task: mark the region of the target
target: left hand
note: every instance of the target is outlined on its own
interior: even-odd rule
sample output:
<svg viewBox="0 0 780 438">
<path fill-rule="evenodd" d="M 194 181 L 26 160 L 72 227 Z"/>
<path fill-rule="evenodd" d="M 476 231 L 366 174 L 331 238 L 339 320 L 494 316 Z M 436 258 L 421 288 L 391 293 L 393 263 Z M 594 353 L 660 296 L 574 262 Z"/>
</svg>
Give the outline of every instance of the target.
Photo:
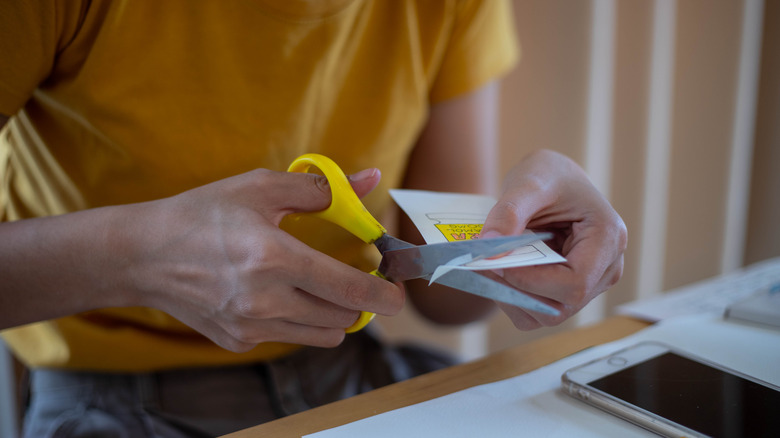
<svg viewBox="0 0 780 438">
<path fill-rule="evenodd" d="M 627 232 L 624 222 L 606 199 L 592 184 L 583 170 L 574 162 L 561 154 L 547 150 L 542 150 L 529 155 L 510 171 L 506 179 L 503 192 L 497 204 L 490 212 L 483 229 L 482 236 L 509 235 L 520 234 L 526 229 L 551 232 L 555 235 L 547 244 L 567 259 L 564 263 L 506 269 L 501 274 L 504 279 L 517 289 L 536 297 L 558 309 L 562 315 L 555 317 L 527 311 L 523 309 L 503 304 L 498 304 L 519 329 L 528 330 L 546 326 L 557 325 L 577 312 L 598 295 L 616 283 L 622 275 L 624 253 L 627 243 Z"/>
</svg>

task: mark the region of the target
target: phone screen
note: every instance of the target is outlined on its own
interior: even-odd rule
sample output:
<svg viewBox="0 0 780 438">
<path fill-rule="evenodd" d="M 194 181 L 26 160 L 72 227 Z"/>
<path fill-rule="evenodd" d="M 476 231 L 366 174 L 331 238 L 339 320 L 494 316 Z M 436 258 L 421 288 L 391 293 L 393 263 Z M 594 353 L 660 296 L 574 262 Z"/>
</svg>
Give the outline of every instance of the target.
<svg viewBox="0 0 780 438">
<path fill-rule="evenodd" d="M 689 428 L 714 437 L 747 436 L 780 436 L 780 392 L 768 387 L 708 366 L 672 353 L 666 353 L 594 381 L 589 385 L 602 391 Z"/>
</svg>

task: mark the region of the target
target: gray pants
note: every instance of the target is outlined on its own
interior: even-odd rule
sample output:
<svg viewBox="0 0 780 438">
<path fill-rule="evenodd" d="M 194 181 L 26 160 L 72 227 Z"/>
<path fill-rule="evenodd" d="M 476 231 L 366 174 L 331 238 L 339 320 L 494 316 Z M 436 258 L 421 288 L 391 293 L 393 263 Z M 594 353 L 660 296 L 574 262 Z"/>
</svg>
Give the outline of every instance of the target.
<svg viewBox="0 0 780 438">
<path fill-rule="evenodd" d="M 271 362 L 235 367 L 187 369 L 153 373 L 127 374 L 88 373 L 38 369 L 31 373 L 30 403 L 25 417 L 24 436 L 32 438 L 57 437 L 202 437 L 226 434 L 377 388 L 453 364 L 453 359 L 445 355 L 414 347 L 390 347 L 380 344 L 364 330 L 348 336 L 342 345 L 333 349 L 307 347 L 286 358 Z"/>
</svg>

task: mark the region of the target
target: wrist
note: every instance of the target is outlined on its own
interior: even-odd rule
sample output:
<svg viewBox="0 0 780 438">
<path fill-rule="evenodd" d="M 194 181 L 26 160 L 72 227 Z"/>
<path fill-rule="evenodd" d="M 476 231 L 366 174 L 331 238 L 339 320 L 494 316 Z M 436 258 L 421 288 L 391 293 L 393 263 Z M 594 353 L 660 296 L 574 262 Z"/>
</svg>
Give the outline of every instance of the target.
<svg viewBox="0 0 780 438">
<path fill-rule="evenodd" d="M 96 233 L 96 240 L 89 245 L 103 255 L 94 261 L 94 265 L 101 273 L 95 284 L 94 293 L 101 296 L 94 298 L 108 307 L 155 307 L 154 295 L 147 292 L 152 289 L 149 283 L 147 270 L 142 263 L 150 245 L 160 240 L 150 228 L 145 226 L 149 214 L 148 209 L 153 208 L 154 202 L 116 206 L 102 208 L 98 213 L 102 216 L 100 222 L 100 232 Z"/>
</svg>

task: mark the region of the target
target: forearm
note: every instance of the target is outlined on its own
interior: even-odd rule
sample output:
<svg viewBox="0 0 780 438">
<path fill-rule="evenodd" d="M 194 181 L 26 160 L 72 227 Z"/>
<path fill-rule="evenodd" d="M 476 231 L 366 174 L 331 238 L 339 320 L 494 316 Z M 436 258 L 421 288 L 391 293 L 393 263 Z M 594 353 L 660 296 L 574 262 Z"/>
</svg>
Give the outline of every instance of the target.
<svg viewBox="0 0 780 438">
<path fill-rule="evenodd" d="M 492 194 L 496 193 L 497 177 L 497 118 L 498 84 L 491 84 L 469 95 L 436 105 L 411 157 L 404 184 L 405 188 L 442 191 Z M 435 322 L 447 324 L 461 324 L 479 319 L 490 313 L 496 307 L 492 301 L 435 284 L 429 287 L 425 281 L 408 282 L 407 286 L 410 290 L 410 298 L 421 313 Z M 415 227 L 403 214 L 400 220 L 402 237 L 422 243 Z"/>
<path fill-rule="evenodd" d="M 68 315 L 102 307 L 132 305 L 130 297 L 122 293 L 122 288 L 117 286 L 117 278 L 110 274 L 117 269 L 108 266 L 109 261 L 117 259 L 118 248 L 111 246 L 110 224 L 114 213 L 110 207 L 58 216 L 23 220 L 0 224 L 0 311 L 0 329 Z"/>
</svg>

